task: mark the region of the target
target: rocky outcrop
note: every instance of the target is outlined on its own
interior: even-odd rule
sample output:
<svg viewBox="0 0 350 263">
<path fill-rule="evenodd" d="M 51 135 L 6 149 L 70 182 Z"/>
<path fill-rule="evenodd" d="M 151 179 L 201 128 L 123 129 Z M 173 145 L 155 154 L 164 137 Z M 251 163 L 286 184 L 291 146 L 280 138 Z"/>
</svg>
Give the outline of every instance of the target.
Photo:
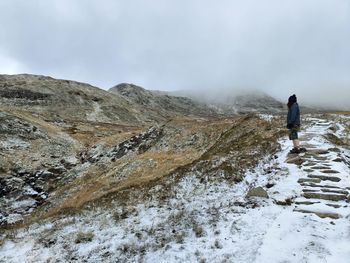
<svg viewBox="0 0 350 263">
<path fill-rule="evenodd" d="M 261 187 L 253 187 L 255 188 L 251 188 L 248 192 L 246 196 L 247 197 L 255 197 L 268 198 L 268 193 Z"/>
<path fill-rule="evenodd" d="M 97 162 L 103 158 L 108 158 L 113 162 L 119 159 L 128 154 L 138 152 L 136 153 L 141 153 L 145 152 L 155 144 L 159 140 L 162 135 L 163 131 L 161 128 L 151 127 L 146 131 L 140 134 L 134 136 L 116 145 L 110 149 L 101 145 L 95 145 L 90 149 L 79 153 L 79 158 L 82 163 L 88 162 L 93 163 Z"/>
<path fill-rule="evenodd" d="M 10 99 L 21 99 L 33 101 L 40 100 L 44 100 L 49 98 L 50 96 L 50 94 L 35 92 L 29 90 L 23 89 L 13 89 L 9 90 L 0 90 L 0 97 Z M 6 83 L 3 87 L 7 87 Z"/>
</svg>

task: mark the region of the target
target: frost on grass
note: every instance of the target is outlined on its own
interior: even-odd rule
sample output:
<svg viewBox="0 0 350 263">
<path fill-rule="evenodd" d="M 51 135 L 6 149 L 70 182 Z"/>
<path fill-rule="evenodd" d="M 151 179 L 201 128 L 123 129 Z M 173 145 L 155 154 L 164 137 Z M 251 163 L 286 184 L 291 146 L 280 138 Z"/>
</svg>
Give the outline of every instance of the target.
<svg viewBox="0 0 350 263">
<path fill-rule="evenodd" d="M 350 257 L 348 204 L 343 200 L 340 204 L 341 219 L 320 218 L 314 214 L 306 214 L 293 211 L 295 207 L 294 201 L 301 199 L 302 187 L 296 182 L 307 174 L 299 165 L 285 162 L 291 143 L 285 138 L 280 140 L 281 148 L 280 152 L 261 161 L 255 169 L 248 170 L 240 183 L 230 183 L 221 172 L 213 179 L 197 170 L 187 171 L 185 175 L 180 177 L 173 176 L 167 181 L 149 188 L 146 192 L 134 188 L 127 199 L 117 199 L 106 208 L 91 205 L 80 214 L 33 225 L 14 233 L 4 241 L 0 249 L 0 261 L 9 262 L 75 262 L 241 262 L 347 262 Z M 307 143 L 323 149 L 334 148 L 333 144 L 325 139 L 322 135 L 328 132 L 328 122 L 322 122 L 317 119 L 310 119 L 311 125 L 301 136 L 313 135 Z M 330 167 L 337 170 L 344 180 L 339 182 L 347 187 L 349 168 L 345 162 L 329 162 Z M 269 199 L 253 198 L 244 198 L 249 188 L 262 186 L 268 193 Z M 340 152 L 327 151 L 327 156 L 331 161 L 338 156 L 346 161 L 350 151 L 345 148 L 340 148 Z M 311 152 L 312 166 L 318 165 L 317 155 Z M 213 165 L 218 167 L 227 160 L 221 158 Z M 336 183 L 327 182 L 328 186 Z M 292 202 L 282 202 L 288 199 Z"/>
</svg>

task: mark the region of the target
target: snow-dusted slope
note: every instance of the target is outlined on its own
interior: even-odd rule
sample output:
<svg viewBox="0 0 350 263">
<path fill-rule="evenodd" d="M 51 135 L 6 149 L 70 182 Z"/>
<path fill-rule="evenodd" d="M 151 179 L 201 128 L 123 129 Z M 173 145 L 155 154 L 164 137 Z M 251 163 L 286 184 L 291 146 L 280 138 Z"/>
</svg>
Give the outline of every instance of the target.
<svg viewBox="0 0 350 263">
<path fill-rule="evenodd" d="M 350 216 L 349 201 L 350 173 L 350 151 L 348 146 L 336 146 L 324 138 L 332 127 L 339 139 L 345 141 L 349 139 L 345 129 L 336 118 L 331 121 L 308 117 L 309 126 L 301 134 L 302 143 L 309 149 L 307 153 L 296 156 L 287 155 L 292 143 L 284 137 L 280 142 L 282 150 L 275 156 L 267 156 L 254 170 L 247 172 L 244 181 L 233 185 L 220 180 L 207 184 L 203 183 L 196 170 L 176 182 L 168 198 L 163 199 L 152 198 L 166 186 L 157 185 L 150 189 L 150 199 L 123 210 L 116 205 L 106 209 L 91 207 L 90 211 L 41 224 L 35 224 L 14 234 L 11 240 L 6 240 L 0 249 L 0 262 L 260 262 L 350 262 Z M 260 186 L 266 189 L 270 198 L 246 198 L 249 188 Z M 306 197 L 305 193 L 327 193 L 347 196 L 334 201 Z M 321 175 L 332 177 L 328 179 L 302 183 L 302 178 L 314 179 Z M 343 193 L 323 192 L 323 189 L 343 191 Z M 343 116 L 342 122 L 350 121 Z"/>
</svg>

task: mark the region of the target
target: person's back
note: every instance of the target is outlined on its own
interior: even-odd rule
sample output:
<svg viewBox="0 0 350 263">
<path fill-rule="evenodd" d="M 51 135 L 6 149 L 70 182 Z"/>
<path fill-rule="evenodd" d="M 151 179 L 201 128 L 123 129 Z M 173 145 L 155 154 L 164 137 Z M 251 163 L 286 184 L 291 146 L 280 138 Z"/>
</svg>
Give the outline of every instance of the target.
<svg viewBox="0 0 350 263">
<path fill-rule="evenodd" d="M 300 128 L 300 111 L 299 106 L 297 102 L 297 98 L 295 94 L 289 97 L 287 106 L 288 106 L 287 124 L 287 128 L 290 130 L 289 135 L 289 139 L 293 141 L 293 146 L 295 147 L 289 152 L 293 153 L 300 153 L 301 149 L 303 151 L 307 150 L 304 148 L 300 148 L 300 143 L 298 137 L 298 132 Z"/>
<path fill-rule="evenodd" d="M 288 108 L 287 122 L 288 128 L 299 127 L 300 127 L 300 112 L 298 104 L 295 98 L 295 102 Z"/>
</svg>

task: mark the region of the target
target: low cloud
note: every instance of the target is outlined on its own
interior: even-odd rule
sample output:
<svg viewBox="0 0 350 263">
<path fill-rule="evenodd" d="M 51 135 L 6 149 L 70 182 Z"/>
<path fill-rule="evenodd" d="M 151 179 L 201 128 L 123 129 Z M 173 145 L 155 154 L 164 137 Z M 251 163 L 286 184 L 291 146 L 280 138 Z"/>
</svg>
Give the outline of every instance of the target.
<svg viewBox="0 0 350 263">
<path fill-rule="evenodd" d="M 47 75 L 87 82 L 106 89 L 120 82 L 131 82 L 149 89 L 170 90 L 196 90 L 201 93 L 220 92 L 224 94 L 242 89 L 260 90 L 285 101 L 290 94 L 296 93 L 301 102 L 346 108 L 350 108 L 350 2 L 346 0 L 268 0 L 264 1 L 252 0 L 241 1 L 229 0 L 218 1 L 208 0 L 171 0 L 167 1 L 157 0 L 150 1 L 142 0 L 125 1 L 101 0 L 2 0 L 0 4 L 0 8 L 3 12 L 0 18 L 0 59 L 0 73 L 19 73 L 23 72 Z"/>
</svg>

